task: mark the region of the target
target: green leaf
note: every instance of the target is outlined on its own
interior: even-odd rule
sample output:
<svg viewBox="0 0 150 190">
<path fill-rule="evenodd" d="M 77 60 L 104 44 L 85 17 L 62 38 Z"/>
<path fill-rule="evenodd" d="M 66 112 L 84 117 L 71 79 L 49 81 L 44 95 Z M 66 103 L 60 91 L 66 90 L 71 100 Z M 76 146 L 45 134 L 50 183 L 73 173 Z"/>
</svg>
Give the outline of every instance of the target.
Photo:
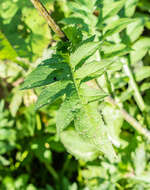
<svg viewBox="0 0 150 190">
<path fill-rule="evenodd" d="M 113 60 L 100 60 L 102 61 L 97 62 L 99 61 L 91 61 L 93 62 L 83 64 L 83 66 L 81 66 L 77 71 L 76 69 L 75 76 L 78 79 L 83 79 L 87 77 L 91 77 L 96 75 L 97 72 L 99 74 L 96 76 L 101 76 L 104 72 L 113 62 Z"/>
<path fill-rule="evenodd" d="M 18 7 L 16 3 L 12 4 L 13 3 L 9 0 L 1 0 L 1 4 L 2 6 L 0 8 L 0 13 L 2 20 L 5 19 L 5 22 L 8 23 L 9 23 L 12 18 L 13 18 L 16 13 L 18 9 Z"/>
<path fill-rule="evenodd" d="M 43 64 L 44 65 L 40 65 L 33 71 L 27 76 L 22 86 L 21 87 L 22 90 L 27 89 L 38 87 L 49 84 L 51 81 L 50 79 L 52 78 L 48 76 L 54 71 L 55 70 L 57 69 L 51 68 L 51 66 Z"/>
<path fill-rule="evenodd" d="M 53 79 L 55 78 L 57 79 L 60 78 L 61 73 L 56 71 L 56 70 L 60 70 L 62 73 L 63 74 L 62 70 L 66 68 L 66 64 L 65 63 L 61 63 L 62 59 L 60 57 L 56 57 L 43 61 L 46 63 L 38 65 L 37 68 L 28 75 L 25 80 L 21 87 L 22 90 L 27 89 L 43 86 L 49 84 L 56 81 Z"/>
<path fill-rule="evenodd" d="M 126 28 L 127 25 L 135 21 L 134 20 L 134 19 L 125 18 L 121 18 L 107 25 L 104 29 L 104 34 L 103 39 L 104 39 L 109 36 L 113 35 L 113 34 L 121 32 L 122 30 Z"/>
<path fill-rule="evenodd" d="M 4 140 L 5 141 L 9 141 L 11 145 L 14 145 L 14 143 L 16 139 L 16 131 L 12 129 L 5 128 L 1 128 L 0 131 L 0 140 L 3 141 Z"/>
<path fill-rule="evenodd" d="M 134 154 L 134 158 L 133 158 L 135 169 L 136 175 L 138 176 L 142 174 L 143 174 L 144 171 L 146 166 L 146 155 L 144 143 L 141 144 L 140 143 L 136 149 L 135 153 Z"/>
<path fill-rule="evenodd" d="M 144 17 L 138 17 L 140 18 L 136 18 L 134 22 L 128 25 L 126 31 L 127 34 L 129 39 L 130 39 L 130 42 L 133 42 L 139 38 L 139 37 L 142 33 L 144 29 L 145 21 Z"/>
<path fill-rule="evenodd" d="M 66 97 L 64 101 L 61 105 L 60 109 L 58 111 L 56 116 L 56 120 L 57 134 L 60 135 L 60 134 L 70 123 L 73 119 L 75 114 L 76 107 L 77 107 L 79 103 L 79 99 L 75 90 L 76 89 L 69 88 L 69 86 L 66 93 Z"/>
<path fill-rule="evenodd" d="M 76 116 L 74 121 L 75 123 L 75 127 L 79 134 L 85 139 L 94 145 L 99 151 L 104 153 L 104 154 L 111 162 L 115 160 L 116 156 L 115 152 L 109 139 L 109 135 L 107 129 L 102 120 L 101 117 L 100 113 L 98 113 L 97 108 L 97 103 L 91 103 L 87 105 L 83 105 L 81 109 L 78 112 L 77 110 Z"/>
<path fill-rule="evenodd" d="M 71 2 L 70 1 L 69 6 L 75 13 L 77 10 L 81 10 L 85 12 L 86 13 L 91 13 L 89 12 L 93 11 L 95 4 L 96 0 L 91 1 L 89 0 L 77 0 L 79 1 Z"/>
<path fill-rule="evenodd" d="M 113 144 L 117 147 L 121 146 L 120 145 L 120 140 L 119 136 L 121 131 L 121 127 L 123 123 L 123 118 L 119 110 L 115 108 L 114 109 L 111 105 L 107 104 L 104 104 L 102 108 L 102 112 L 106 123 L 109 131 L 109 135 L 111 136 L 111 140 Z"/>
<path fill-rule="evenodd" d="M 110 3 L 105 3 L 105 0 L 104 3 L 104 8 L 102 10 L 103 20 L 104 20 L 111 17 L 112 16 L 116 15 L 121 9 L 124 5 L 126 1 L 127 0 L 123 0 L 119 1 L 111 3 L 111 5 L 110 7 Z"/>
<path fill-rule="evenodd" d="M 145 174 L 137 176 L 133 175 L 135 176 L 130 177 L 130 179 L 134 180 L 137 184 L 137 182 L 140 183 L 144 183 L 142 182 L 150 184 L 150 180 L 149 182 L 150 176 L 149 172 L 146 172 Z"/>
<path fill-rule="evenodd" d="M 128 17 L 132 17 L 134 14 L 136 7 L 136 6 L 139 1 L 140 0 L 127 0 L 125 6 L 125 16 Z"/>
<path fill-rule="evenodd" d="M 51 40 L 49 28 L 47 24 L 41 15 L 40 16 L 36 9 L 34 9 L 31 7 L 26 7 L 24 6 L 22 10 L 22 19 L 27 26 L 30 30 L 30 34 L 26 40 L 30 41 L 33 55 L 40 56 L 43 50 L 43 49 L 47 47 Z"/>
<path fill-rule="evenodd" d="M 43 90 L 38 98 L 38 99 L 36 103 L 36 109 L 38 109 L 45 105 L 53 103 L 54 101 L 63 95 L 64 95 L 65 91 L 66 93 L 66 88 L 70 81 L 58 81 L 50 85 Z"/>
<path fill-rule="evenodd" d="M 66 26 L 63 30 L 70 42 L 72 42 L 72 46 L 74 47 L 78 46 L 78 45 L 82 40 L 82 34 L 80 30 L 77 26 L 73 25 L 68 25 L 70 26 Z"/>
<path fill-rule="evenodd" d="M 150 83 L 148 82 L 146 82 L 140 86 L 140 89 L 142 92 L 148 90 L 150 87 Z"/>
<path fill-rule="evenodd" d="M 87 3 L 87 0 L 83 3 L 79 3 L 79 1 L 77 2 L 70 2 L 69 5 L 69 9 L 72 10 L 73 14 L 71 15 L 75 18 L 82 19 L 83 22 L 80 22 L 79 25 L 81 28 L 82 26 L 82 30 L 86 30 L 92 34 L 93 32 L 92 33 L 93 29 L 93 26 L 94 28 L 97 22 L 97 18 L 93 15 L 93 12 L 95 9 L 94 1 L 92 1 L 89 3 Z M 72 24 L 74 23 L 73 21 Z"/>
<path fill-rule="evenodd" d="M 69 185 L 69 190 L 78 190 L 78 186 L 77 183 L 74 182 L 70 187 Z"/>
<path fill-rule="evenodd" d="M 0 141 L 0 154 L 4 154 L 8 152 L 12 149 L 12 145 L 9 144 L 5 141 Z"/>
<path fill-rule="evenodd" d="M 17 56 L 17 53 L 16 52 L 11 45 L 8 40 L 2 32 L 0 30 L 0 59 L 3 60 L 7 59 L 11 60 L 15 60 Z"/>
<path fill-rule="evenodd" d="M 113 58 L 118 56 L 122 56 L 128 53 L 132 50 L 131 48 L 126 46 L 127 45 L 120 43 L 116 44 L 112 44 L 105 42 L 107 43 L 103 43 L 105 44 L 103 45 L 101 50 L 102 58 L 105 59 L 109 58 L 110 60 L 111 56 Z"/>
<path fill-rule="evenodd" d="M 150 48 L 150 38 L 146 37 L 142 38 L 137 41 L 136 41 L 132 47 L 133 50 L 135 50 L 130 53 L 131 62 L 132 64 L 136 63 L 142 59 Z"/>
<path fill-rule="evenodd" d="M 70 59 L 70 64 L 71 64 L 73 68 L 82 61 L 82 60 L 87 58 L 94 54 L 96 51 L 97 50 L 98 50 L 100 46 L 100 42 L 86 42 L 88 43 L 83 43 L 80 47 L 79 45 L 79 49 L 78 47 L 77 50 L 71 54 Z"/>
<path fill-rule="evenodd" d="M 89 31 L 89 27 L 88 26 L 85 22 L 84 19 L 83 19 L 79 17 L 75 17 L 71 16 L 73 17 L 69 17 L 62 19 L 60 23 L 64 24 L 65 25 L 70 25 L 74 24 L 77 25 L 81 25 L 82 26 L 82 30 L 86 31 L 87 33 Z"/>
<path fill-rule="evenodd" d="M 6 157 L 0 156 L 0 163 L 2 166 L 6 166 L 5 167 L 10 165 L 10 161 L 6 159 L 4 158 Z"/>
<path fill-rule="evenodd" d="M 132 97 L 134 93 L 133 89 L 129 88 L 125 91 L 124 92 L 123 91 L 119 97 L 120 102 L 124 102 L 128 100 Z"/>
<path fill-rule="evenodd" d="M 150 4 L 149 0 L 140 0 L 138 4 L 138 7 L 142 10 L 146 11 L 150 11 Z"/>
<path fill-rule="evenodd" d="M 42 54 L 44 48 L 46 48 L 50 41 L 50 34 L 48 26 L 44 20 L 33 7 L 32 5 L 31 7 L 31 2 L 25 1 L 17 1 L 13 4 L 11 0 L 1 0 L 0 14 L 1 18 L 1 26 L 3 33 L 8 40 L 15 52 L 17 53 L 18 57 L 23 57 L 29 60 L 31 60 L 34 56 L 34 58 Z M 8 54 L 10 57 L 10 53 L 8 53 Z"/>
<path fill-rule="evenodd" d="M 88 140 L 82 138 L 76 131 L 72 130 L 69 130 L 62 132 L 60 138 L 61 136 L 61 141 L 64 145 L 68 152 L 75 156 L 77 159 L 81 159 L 87 161 L 91 161 L 95 159 L 99 155 L 99 151 L 95 148 L 95 146 L 91 144 Z"/>
<path fill-rule="evenodd" d="M 37 190 L 37 189 L 33 184 L 29 184 L 26 189 L 27 190 Z M 48 188 L 48 190 L 49 190 L 49 189 Z"/>
<path fill-rule="evenodd" d="M 17 90 L 14 95 L 9 106 L 11 114 L 13 115 L 11 116 L 16 116 L 16 114 L 22 102 L 23 93 L 19 90 Z"/>
<path fill-rule="evenodd" d="M 82 83 L 80 87 L 79 91 L 82 95 L 84 99 L 85 98 L 87 102 L 88 103 L 96 101 L 101 101 L 107 96 L 109 95 L 103 91 L 102 90 L 93 88 L 84 83 Z"/>
<path fill-rule="evenodd" d="M 135 76 L 137 82 L 138 80 L 138 82 L 150 77 L 150 66 L 143 66 L 143 67 L 136 69 L 135 70 Z"/>
</svg>

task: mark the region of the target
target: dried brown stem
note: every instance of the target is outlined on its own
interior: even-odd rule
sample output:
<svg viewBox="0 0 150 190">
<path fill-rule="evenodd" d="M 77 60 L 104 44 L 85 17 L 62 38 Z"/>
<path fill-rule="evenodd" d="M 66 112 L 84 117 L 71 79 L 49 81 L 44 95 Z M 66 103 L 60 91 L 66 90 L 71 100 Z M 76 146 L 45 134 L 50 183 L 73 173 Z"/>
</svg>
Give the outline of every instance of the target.
<svg viewBox="0 0 150 190">
<path fill-rule="evenodd" d="M 44 6 L 40 1 L 41 0 L 31 0 L 31 1 L 34 6 L 40 13 L 45 19 L 51 28 L 60 38 L 64 38 L 65 36 L 64 34 L 59 27 L 51 17 L 47 10 Z"/>
<path fill-rule="evenodd" d="M 109 97 L 108 97 L 104 100 L 106 101 L 113 105 L 114 106 L 118 108 L 119 108 L 119 110 L 121 113 L 124 119 L 137 131 L 138 131 L 138 133 L 144 136 L 150 141 L 150 131 L 149 131 L 145 128 L 134 118 L 129 114 L 122 108 L 120 108 L 113 98 Z"/>
</svg>

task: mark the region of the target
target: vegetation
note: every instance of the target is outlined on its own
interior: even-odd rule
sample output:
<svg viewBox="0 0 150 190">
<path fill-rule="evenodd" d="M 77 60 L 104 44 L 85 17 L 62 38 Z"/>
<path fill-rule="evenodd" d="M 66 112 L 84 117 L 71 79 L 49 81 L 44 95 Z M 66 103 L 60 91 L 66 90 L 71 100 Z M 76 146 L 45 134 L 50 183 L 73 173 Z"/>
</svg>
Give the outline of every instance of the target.
<svg viewBox="0 0 150 190">
<path fill-rule="evenodd" d="M 0 132 L 0 189 L 5 190 L 131 190 L 150 190 L 150 185 L 150 105 L 150 4 L 149 0 L 48 0 L 25 0 L 1 0 L 0 13 Z"/>
</svg>

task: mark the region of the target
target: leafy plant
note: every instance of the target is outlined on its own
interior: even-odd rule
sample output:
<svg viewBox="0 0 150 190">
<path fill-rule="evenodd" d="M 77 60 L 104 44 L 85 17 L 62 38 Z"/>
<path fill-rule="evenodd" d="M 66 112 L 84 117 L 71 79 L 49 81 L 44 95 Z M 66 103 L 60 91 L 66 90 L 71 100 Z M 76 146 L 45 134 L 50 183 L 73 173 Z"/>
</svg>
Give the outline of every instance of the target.
<svg viewBox="0 0 150 190">
<path fill-rule="evenodd" d="M 0 148 L 0 179 L 1 183 L 0 188 L 5 190 L 9 189 L 46 190 L 61 189 L 65 190 L 128 189 L 150 189 L 149 178 L 149 143 L 150 137 L 149 126 L 150 122 L 149 81 L 150 37 L 149 39 L 150 19 L 149 14 L 150 8 L 148 0 L 107 0 L 103 1 L 97 0 L 83 0 L 41 1 L 35 0 L 24 2 L 20 0 L 13 2 L 3 0 L 0 9 L 0 78 L 1 99 L 0 108 Z M 41 15 L 43 15 L 53 31 L 50 36 L 49 28 Z M 37 9 L 32 6 L 31 1 Z"/>
</svg>

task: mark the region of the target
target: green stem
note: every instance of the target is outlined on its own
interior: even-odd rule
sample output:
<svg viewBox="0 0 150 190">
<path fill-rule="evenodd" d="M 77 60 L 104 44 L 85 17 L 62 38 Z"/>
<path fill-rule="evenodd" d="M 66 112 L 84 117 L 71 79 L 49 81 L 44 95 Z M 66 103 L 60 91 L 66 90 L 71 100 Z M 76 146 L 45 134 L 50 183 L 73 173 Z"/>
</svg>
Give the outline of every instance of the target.
<svg viewBox="0 0 150 190">
<path fill-rule="evenodd" d="M 59 177 L 57 173 L 54 169 L 50 164 L 45 163 L 45 166 L 49 172 L 53 177 L 55 181 L 58 181 L 59 179 Z"/>
<path fill-rule="evenodd" d="M 107 87 L 108 92 L 113 98 L 113 93 L 111 83 L 110 83 L 107 71 L 105 71 L 104 75 Z"/>
<path fill-rule="evenodd" d="M 129 83 L 132 88 L 134 91 L 134 98 L 138 106 L 142 112 L 145 111 L 145 104 L 143 99 L 141 95 L 137 84 L 135 80 L 135 78 L 130 66 L 130 59 L 128 56 L 128 60 L 124 63 L 123 69 L 124 67 L 124 72 L 126 73 L 129 78 Z"/>
<path fill-rule="evenodd" d="M 77 84 L 77 82 L 76 78 L 74 74 L 74 69 L 70 63 L 70 58 L 68 61 L 69 68 L 70 66 L 70 71 L 72 76 L 72 80 L 74 84 L 76 91 L 77 94 L 81 102 L 82 102 L 81 99 L 82 101 L 78 88 L 79 84 Z"/>
<path fill-rule="evenodd" d="M 72 156 L 70 155 L 68 155 L 66 160 L 61 171 L 61 176 L 63 177 L 66 170 L 69 166 Z"/>
<path fill-rule="evenodd" d="M 120 184 L 116 183 L 116 187 L 120 190 L 124 190 L 123 189 Z"/>
</svg>

